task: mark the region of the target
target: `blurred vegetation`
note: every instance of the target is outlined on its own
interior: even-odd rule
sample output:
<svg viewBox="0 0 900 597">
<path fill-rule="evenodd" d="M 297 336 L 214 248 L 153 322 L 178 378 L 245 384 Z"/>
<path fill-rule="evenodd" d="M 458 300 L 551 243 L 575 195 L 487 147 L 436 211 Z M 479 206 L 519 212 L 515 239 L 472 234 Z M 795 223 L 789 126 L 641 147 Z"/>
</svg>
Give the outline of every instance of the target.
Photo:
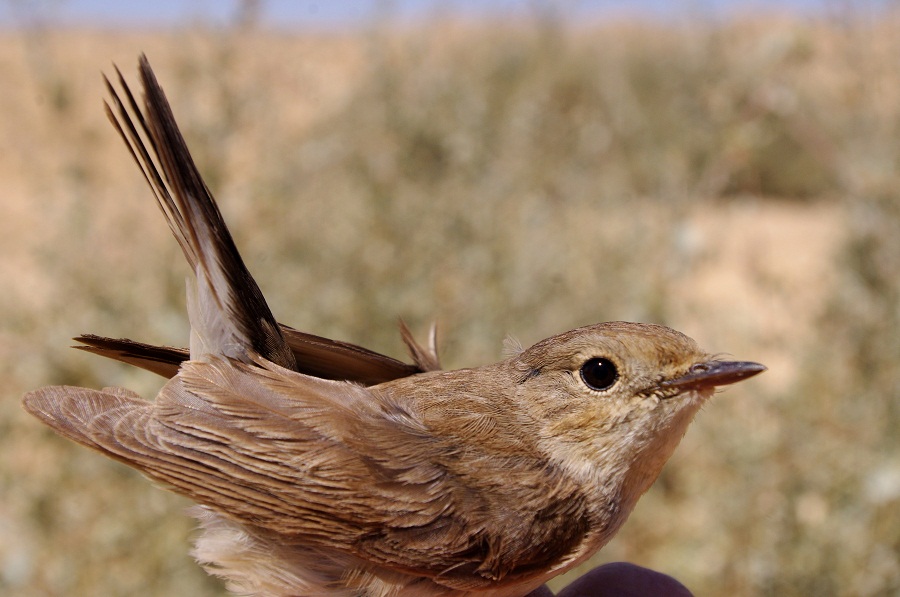
<svg viewBox="0 0 900 597">
<path fill-rule="evenodd" d="M 0 591 L 20 595 L 216 595 L 223 590 L 187 557 L 191 521 L 180 513 L 186 502 L 156 489 L 133 472 L 58 439 L 19 411 L 18 396 L 44 384 L 123 385 L 149 396 L 162 384 L 157 378 L 65 349 L 69 337 L 85 331 L 175 345 L 186 344 L 182 259 L 132 165 L 101 115 L 97 71 L 115 59 L 131 81 L 136 53 L 146 50 L 247 261 L 280 321 L 400 356 L 397 316 L 423 330 L 434 317 L 442 324 L 445 366 L 471 366 L 498 358 L 504 334 L 516 334 L 526 344 L 577 325 L 612 319 L 655 321 L 681 329 L 709 348 L 772 364 L 771 380 L 732 389 L 703 412 L 670 465 L 619 535 L 595 561 L 626 559 L 676 575 L 699 595 L 890 595 L 900 591 L 900 233 L 900 18 L 890 13 L 872 21 L 850 14 L 830 20 L 769 19 L 659 24 L 574 25 L 551 15 L 512 24 L 440 22 L 403 29 L 382 24 L 353 36 L 275 33 L 243 19 L 230 28 L 123 34 L 43 30 L 5 31 L 0 79 L 17 83 L 0 97 L 6 217 L 0 226 L 7 292 L 0 294 L 0 367 L 8 388 L 0 407 Z M 734 255 L 713 242 L 769 226 L 786 207 L 800 222 L 835 212 L 823 254 L 806 254 L 810 239 L 791 229 L 771 248 L 760 243 Z M 806 302 L 808 279 L 772 278 L 780 262 L 806 258 L 828 265 Z M 704 303 L 699 275 L 722 271 L 717 301 Z M 713 232 L 697 224 L 713 217 Z"/>
</svg>

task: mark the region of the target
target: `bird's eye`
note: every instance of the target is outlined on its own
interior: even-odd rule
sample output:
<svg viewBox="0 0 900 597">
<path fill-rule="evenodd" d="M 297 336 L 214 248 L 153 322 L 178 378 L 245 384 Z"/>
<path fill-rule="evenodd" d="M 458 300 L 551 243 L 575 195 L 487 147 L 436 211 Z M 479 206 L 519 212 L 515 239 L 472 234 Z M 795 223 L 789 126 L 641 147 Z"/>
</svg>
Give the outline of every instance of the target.
<svg viewBox="0 0 900 597">
<path fill-rule="evenodd" d="M 614 385 L 618 378 L 618 372 L 613 362 L 605 358 L 591 358 L 582 365 L 580 372 L 583 382 L 590 388 L 597 391 L 602 391 L 608 389 Z"/>
</svg>

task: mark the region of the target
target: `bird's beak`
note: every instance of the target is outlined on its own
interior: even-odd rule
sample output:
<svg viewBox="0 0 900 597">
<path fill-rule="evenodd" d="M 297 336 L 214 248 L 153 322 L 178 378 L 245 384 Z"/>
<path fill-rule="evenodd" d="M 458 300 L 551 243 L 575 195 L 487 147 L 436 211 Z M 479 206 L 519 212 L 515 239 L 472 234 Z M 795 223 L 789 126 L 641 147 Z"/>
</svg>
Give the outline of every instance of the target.
<svg viewBox="0 0 900 597">
<path fill-rule="evenodd" d="M 660 388 L 676 388 L 682 391 L 715 387 L 731 384 L 751 377 L 766 370 L 766 366 L 754 362 L 732 361 L 718 361 L 714 360 L 693 365 L 687 374 L 670 380 L 666 380 L 660 383 Z"/>
</svg>

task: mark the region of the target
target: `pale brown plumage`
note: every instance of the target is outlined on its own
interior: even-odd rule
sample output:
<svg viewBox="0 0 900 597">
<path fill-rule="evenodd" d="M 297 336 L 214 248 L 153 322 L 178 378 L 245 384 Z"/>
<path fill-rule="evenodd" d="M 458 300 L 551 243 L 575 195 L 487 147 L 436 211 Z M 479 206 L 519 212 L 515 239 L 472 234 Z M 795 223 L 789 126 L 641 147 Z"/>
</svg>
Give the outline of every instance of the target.
<svg viewBox="0 0 900 597">
<path fill-rule="evenodd" d="M 85 349 L 171 377 L 153 403 L 121 388 L 46 387 L 25 396 L 25 408 L 64 436 L 125 463 L 202 505 L 195 512 L 204 530 L 194 554 L 235 591 L 269 595 L 522 595 L 591 555 L 609 540 L 659 473 L 699 406 L 718 387 L 760 372 L 759 364 L 718 362 L 686 336 L 661 326 L 617 322 L 590 326 L 555 336 L 491 366 L 441 372 L 433 332 L 427 348 L 416 344 L 405 325 L 401 330 L 416 364 L 409 365 L 359 347 L 306 334 L 278 324 L 241 259 L 213 199 L 195 167 L 146 58 L 139 67 L 146 95 L 144 114 L 119 74 L 124 101 L 109 84 L 113 105 L 108 112 L 147 179 L 193 271 L 188 300 L 192 332 L 190 351 L 93 336 L 78 337 Z M 591 386 L 583 368 L 600 357 L 615 373 L 608 388 Z"/>
</svg>

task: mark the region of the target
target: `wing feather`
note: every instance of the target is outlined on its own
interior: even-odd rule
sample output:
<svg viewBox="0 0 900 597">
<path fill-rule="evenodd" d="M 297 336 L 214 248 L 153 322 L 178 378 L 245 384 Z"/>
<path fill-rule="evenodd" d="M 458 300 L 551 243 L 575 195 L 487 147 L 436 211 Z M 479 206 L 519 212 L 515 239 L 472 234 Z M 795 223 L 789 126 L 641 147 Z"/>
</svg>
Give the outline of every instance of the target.
<svg viewBox="0 0 900 597">
<path fill-rule="evenodd" d="M 519 468 L 509 459 L 499 467 L 470 446 L 463 459 L 458 447 L 459 438 L 436 436 L 408 400 L 397 400 L 382 385 L 374 388 L 306 376 L 260 359 L 250 364 L 214 356 L 204 361 L 189 361 L 161 391 L 155 404 L 109 390 L 95 391 L 76 388 L 44 388 L 25 396 L 26 408 L 63 435 L 133 466 L 152 478 L 238 522 L 278 537 L 278 543 L 340 551 L 369 562 L 457 587 L 474 587 L 511 575 L 525 574 L 566 552 L 583 537 L 584 499 L 549 466 L 524 453 Z M 517 488 L 534 481 L 537 468 L 547 492 L 519 492 Z M 541 496 L 539 501 L 529 502 L 529 495 Z"/>
</svg>

